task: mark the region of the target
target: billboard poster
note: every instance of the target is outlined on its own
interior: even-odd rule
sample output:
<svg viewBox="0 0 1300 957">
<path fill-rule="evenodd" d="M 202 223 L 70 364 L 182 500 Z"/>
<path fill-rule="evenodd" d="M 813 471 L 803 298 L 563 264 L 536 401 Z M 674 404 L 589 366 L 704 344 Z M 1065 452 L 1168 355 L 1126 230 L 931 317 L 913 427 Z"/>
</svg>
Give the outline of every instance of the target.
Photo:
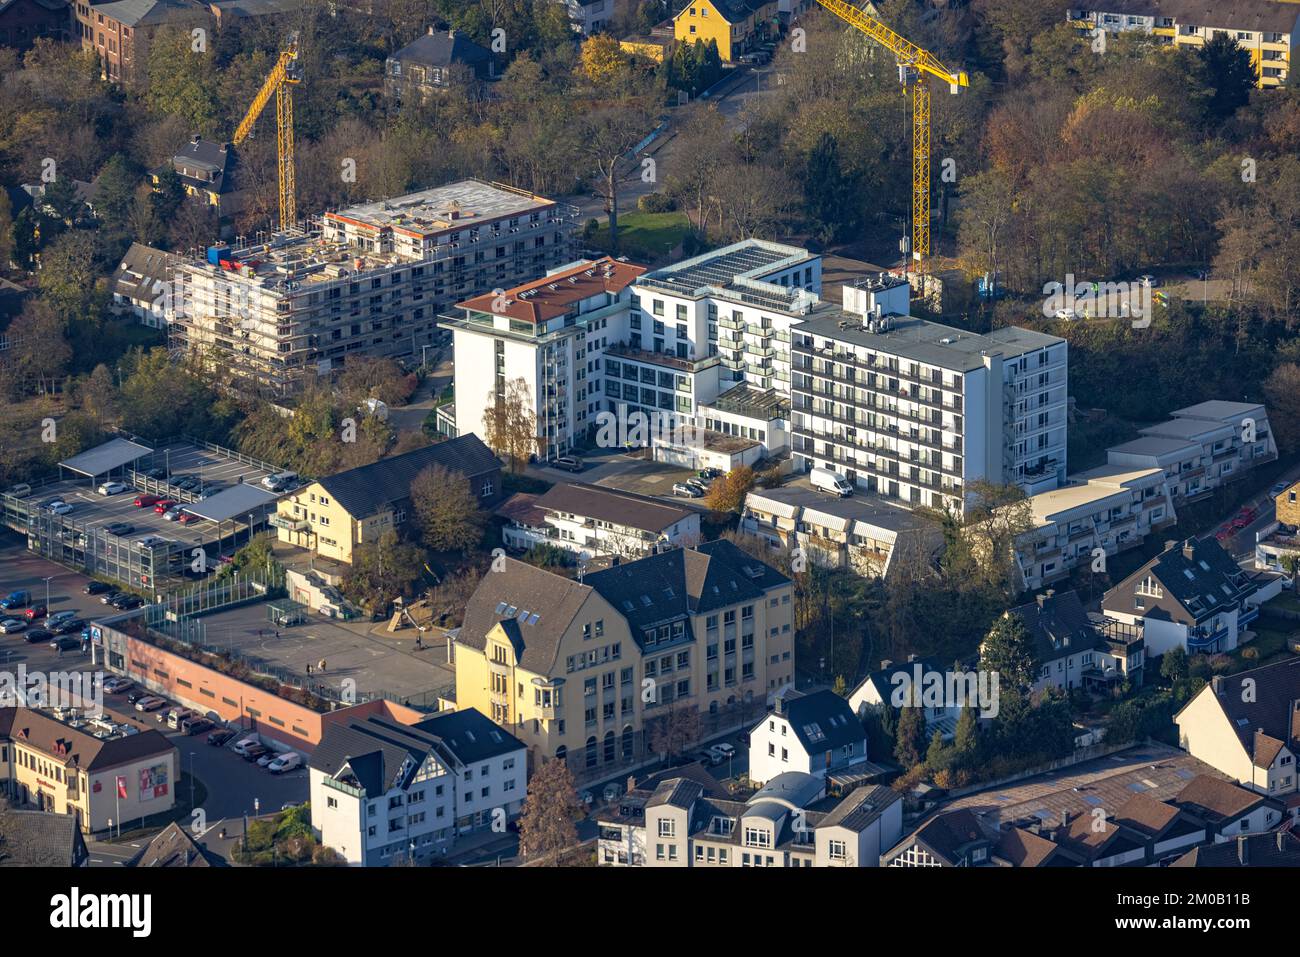
<svg viewBox="0 0 1300 957">
<path fill-rule="evenodd" d="M 165 763 L 140 769 L 140 801 L 148 801 L 165 796 L 168 792 L 168 767 Z"/>
</svg>

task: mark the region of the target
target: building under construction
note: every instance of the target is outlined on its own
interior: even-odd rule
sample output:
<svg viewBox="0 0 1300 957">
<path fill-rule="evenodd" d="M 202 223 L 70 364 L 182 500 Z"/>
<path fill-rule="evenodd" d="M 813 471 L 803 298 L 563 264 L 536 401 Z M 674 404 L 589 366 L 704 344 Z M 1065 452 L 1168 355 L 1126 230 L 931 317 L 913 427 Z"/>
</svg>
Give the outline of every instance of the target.
<svg viewBox="0 0 1300 957">
<path fill-rule="evenodd" d="M 420 360 L 423 348 L 435 342 L 438 315 L 465 298 L 517 284 L 576 258 L 578 208 L 500 184 L 469 180 L 408 195 L 325 213 L 306 229 L 275 233 L 265 241 L 238 247 L 211 247 L 205 260 L 178 265 L 175 274 L 176 319 L 170 327 L 172 349 L 196 355 L 238 389 L 280 395 L 293 394 L 309 379 L 339 370 L 349 355 Z"/>
</svg>

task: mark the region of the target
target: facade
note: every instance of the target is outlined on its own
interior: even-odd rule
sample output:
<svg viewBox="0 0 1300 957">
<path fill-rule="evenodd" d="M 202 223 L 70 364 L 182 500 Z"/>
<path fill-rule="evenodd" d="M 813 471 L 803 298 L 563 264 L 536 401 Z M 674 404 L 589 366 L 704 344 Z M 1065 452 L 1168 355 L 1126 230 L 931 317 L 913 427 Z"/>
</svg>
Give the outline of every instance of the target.
<svg viewBox="0 0 1300 957">
<path fill-rule="evenodd" d="M 164 251 L 133 242 L 127 251 L 111 280 L 112 307 L 117 313 L 133 315 L 141 324 L 154 328 L 165 328 L 174 317 L 174 305 L 168 292 L 177 257 Z"/>
<path fill-rule="evenodd" d="M 457 373 L 455 380 L 455 431 L 485 433 L 485 416 L 493 403 L 503 400 L 514 381 L 524 380 L 536 425 L 538 457 L 549 460 L 565 452 L 594 428 L 599 411 L 615 411 L 603 388 L 606 348 L 626 342 L 632 295 L 630 286 L 645 268 L 604 256 L 597 260 L 583 260 L 517 286 L 481 295 L 458 304 L 462 317 L 447 317 L 442 327 L 452 331 Z"/>
<path fill-rule="evenodd" d="M 882 709 L 886 706 L 898 708 L 908 689 L 925 687 L 925 682 L 936 680 L 935 676 L 945 676 L 949 669 L 936 658 L 920 658 L 912 654 L 906 663 L 882 659 L 879 669 L 868 674 L 850 694 L 847 700 L 850 708 L 862 721 L 870 709 Z M 954 703 L 941 703 L 932 707 L 922 704 L 925 719 L 927 740 L 937 730 L 945 740 L 950 740 L 954 735 L 961 708 Z"/>
<path fill-rule="evenodd" d="M 332 726 L 311 758 L 309 772 L 313 829 L 322 843 L 337 850 L 351 866 L 383 866 L 398 863 L 426 863 L 449 850 L 460 835 L 492 826 L 503 832 L 508 822 L 518 816 L 526 794 L 526 758 L 523 744 L 471 709 L 442 714 L 408 725 L 375 716 Z"/>
<path fill-rule="evenodd" d="M 603 32 L 610 32 L 617 22 L 628 14 L 633 5 L 630 0 L 553 0 L 564 5 L 568 12 L 573 29 L 585 36 Z"/>
<path fill-rule="evenodd" d="M 1021 618 L 1033 640 L 1036 658 L 1040 671 L 1033 687 L 1035 695 L 1046 689 L 1067 690 L 1078 688 L 1103 689 L 1126 680 L 1133 685 L 1141 685 L 1144 659 L 1144 643 L 1134 632 L 1130 641 L 1116 640 L 1120 630 L 1108 630 L 1088 617 L 1075 590 L 1059 593 L 1049 589 L 1034 601 L 1013 609 L 1011 613 Z"/>
<path fill-rule="evenodd" d="M 70 38 L 73 18 L 69 0 L 9 0 L 0 3 L 0 46 L 20 50 L 30 49 L 37 39 L 46 38 L 65 41 Z"/>
<path fill-rule="evenodd" d="M 842 309 L 823 304 L 792 332 L 792 445 L 797 470 L 819 467 L 835 470 L 861 489 L 904 506 L 965 509 L 967 487 L 974 481 L 1019 485 L 1031 493 L 1056 486 L 1066 473 L 1068 345 L 1063 339 L 1013 327 L 979 335 L 907 316 L 909 287 L 904 280 L 882 274 L 881 278 L 844 288 Z"/>
<path fill-rule="evenodd" d="M 1277 459 L 1277 450 L 1265 407 L 1259 404 L 1212 400 L 1173 412 L 1170 420 L 1140 429 L 1142 438 L 1108 449 L 1108 461 L 1111 466 L 1134 468 L 1159 468 L 1164 470 L 1173 504 L 1204 497 L 1215 489 L 1245 476 L 1250 469 Z"/>
<path fill-rule="evenodd" d="M 134 735 L 102 739 L 68 725 L 40 711 L 25 707 L 0 708 L 0 779 L 5 793 L 18 807 L 32 806 L 49 813 L 74 817 L 83 833 L 107 831 L 110 820 L 119 823 L 169 811 L 175 804 L 174 788 L 180 769 L 177 749 L 158 731 L 147 730 Z"/>
<path fill-rule="evenodd" d="M 1290 485 L 1274 497 L 1276 520 L 1256 534 L 1255 562 L 1256 568 L 1284 573 L 1291 579 L 1300 567 L 1300 481 Z"/>
<path fill-rule="evenodd" d="M 598 863 L 604 866 L 696 867 L 877 867 L 881 853 L 902 835 L 902 796 L 888 787 L 870 785 L 857 788 L 841 799 L 826 798 L 822 779 L 791 770 L 776 776 L 745 802 L 726 799 L 695 776 L 670 778 L 630 791 L 621 798 L 618 807 L 598 815 Z"/>
<path fill-rule="evenodd" d="M 690 0 L 673 19 L 675 39 L 681 43 L 716 41 L 722 61 L 732 62 L 758 42 L 775 34 L 778 26 L 778 0 Z"/>
<path fill-rule="evenodd" d="M 476 435 L 469 434 L 333 475 L 303 486 L 278 501 L 276 514 L 269 519 L 280 541 L 313 551 L 325 558 L 350 564 L 356 547 L 377 540 L 385 531 L 399 529 L 411 517 L 410 482 L 424 470 L 437 465 L 465 478 L 470 491 L 481 507 L 490 507 L 501 499 L 501 464 Z"/>
<path fill-rule="evenodd" d="M 801 695 L 792 690 L 776 695 L 774 710 L 754 725 L 749 734 L 749 779 L 760 786 L 784 773 L 795 771 L 825 780 L 832 772 L 843 771 L 867 761 L 867 739 L 863 726 L 846 700 L 828 689 Z"/>
<path fill-rule="evenodd" d="M 1280 579 L 1262 582 L 1240 567 L 1215 539 L 1207 538 L 1168 543 L 1164 551 L 1105 593 L 1101 606 L 1106 616 L 1122 623 L 1141 626 L 1147 655 L 1154 658 L 1177 646 L 1189 652 L 1219 653 L 1236 649 L 1249 623 L 1259 616 L 1259 604 L 1280 592 Z"/>
<path fill-rule="evenodd" d="M 1176 522 L 1175 510 L 1163 472 L 1157 468 L 1135 468 L 1124 466 L 1104 466 L 1072 476 L 1063 487 L 1031 496 L 1028 500 L 1032 529 L 1021 536 L 1015 550 L 1018 572 L 1026 589 L 1038 589 L 1069 574 L 1075 567 L 1090 565 L 1099 554 L 1111 556 L 1140 545 L 1151 531 Z"/>
<path fill-rule="evenodd" d="M 882 856 L 881 867 L 972 867 L 990 864 L 993 840 L 983 829 L 975 815 L 966 808 L 937 814 Z"/>
<path fill-rule="evenodd" d="M 1300 659 L 1293 658 L 1229 676 L 1217 675 L 1173 717 L 1179 731 L 1180 746 L 1193 756 L 1259 794 L 1291 800 L 1300 790 L 1300 779 L 1297 775 L 1296 759 L 1300 752 Z"/>
<path fill-rule="evenodd" d="M 455 647 L 456 696 L 459 706 L 477 708 L 527 744 L 532 759 L 556 757 L 568 760 L 577 777 L 643 757 L 658 733 L 672 730 L 682 710 L 720 716 L 747 704 L 757 706 L 794 680 L 793 582 L 724 540 L 686 549 L 675 549 L 585 575 L 580 583 L 507 557 L 502 570 L 486 573 L 468 604 Z"/>
<path fill-rule="evenodd" d="M 384 83 L 385 96 L 397 100 L 422 100 L 454 88 L 477 94 L 483 83 L 495 77 L 495 65 L 491 52 L 454 30 L 436 34 L 431 26 L 427 33 L 394 53 L 386 60 Z"/>
<path fill-rule="evenodd" d="M 701 541 L 700 512 L 667 503 L 655 498 L 584 483 L 558 483 L 542 495 L 534 496 L 519 493 L 497 510 L 518 517 L 508 518 L 503 530 L 503 539 L 508 548 L 525 551 L 539 544 L 551 545 L 569 552 L 580 558 L 613 557 L 625 560 L 639 558 L 657 551 L 696 544 Z"/>
<path fill-rule="evenodd" d="M 166 25 L 208 28 L 212 19 L 208 6 L 195 0 L 116 0 L 106 3 L 93 3 L 88 0 L 75 0 L 73 8 L 75 17 L 74 32 L 84 49 L 92 50 L 100 57 L 105 77 L 113 82 L 137 86 L 146 82 L 150 42 L 159 27 Z"/>
<path fill-rule="evenodd" d="M 1208 3 L 1201 0 L 1140 0 L 1133 2 L 1104 0 L 1098 9 L 1069 7 L 1067 18 L 1084 37 L 1100 30 L 1112 35 L 1124 32 L 1139 32 L 1150 36 L 1160 44 L 1197 49 L 1219 33 L 1226 33 L 1250 53 L 1261 88 L 1272 88 L 1288 83 L 1290 55 L 1300 41 L 1300 12 L 1289 3 L 1269 0 L 1232 0 L 1226 3 Z"/>
<path fill-rule="evenodd" d="M 306 380 L 341 368 L 349 355 L 416 360 L 434 340 L 438 315 L 455 302 L 538 275 L 574 258 L 576 209 L 508 186 L 471 180 L 327 213 L 304 229 L 273 234 L 267 241 L 240 248 L 211 247 L 205 261 L 177 265 L 178 315 L 171 328 L 173 346 L 226 371 L 235 384 L 282 394 L 300 389 Z"/>
<path fill-rule="evenodd" d="M 924 567 L 941 545 L 941 533 L 936 525 L 904 509 L 860 497 L 833 498 L 798 481 L 778 488 L 756 490 L 747 494 L 739 527 L 741 532 L 763 538 L 773 549 L 801 549 L 808 560 L 825 567 L 851 570 L 865 577 L 888 579 L 896 569 Z"/>
</svg>

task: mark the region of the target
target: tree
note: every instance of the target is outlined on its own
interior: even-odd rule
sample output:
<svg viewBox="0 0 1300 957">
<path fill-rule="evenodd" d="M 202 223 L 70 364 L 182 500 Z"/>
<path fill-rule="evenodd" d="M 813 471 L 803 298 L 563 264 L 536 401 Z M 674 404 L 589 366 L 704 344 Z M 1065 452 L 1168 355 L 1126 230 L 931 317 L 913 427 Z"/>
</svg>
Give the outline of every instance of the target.
<svg viewBox="0 0 1300 957">
<path fill-rule="evenodd" d="M 977 715 L 973 706 L 968 705 L 961 710 L 954 734 L 953 746 L 960 762 L 967 765 L 974 763 L 978 760 L 980 745 L 979 727 Z"/>
<path fill-rule="evenodd" d="M 481 542 L 487 517 L 481 509 L 465 477 L 438 464 L 425 467 L 410 483 L 410 492 L 413 509 L 422 529 L 424 544 L 436 551 L 468 551 Z"/>
<path fill-rule="evenodd" d="M 98 424 L 102 427 L 117 414 L 117 392 L 111 374 L 105 365 L 101 363 L 96 366 L 81 386 L 80 393 L 81 401 L 86 410 L 95 417 Z"/>
<path fill-rule="evenodd" d="M 664 713 L 648 720 L 646 724 L 646 733 L 651 750 L 665 758 L 669 758 L 680 754 L 699 739 L 701 732 L 699 711 L 694 707 L 680 705 L 674 698 Z"/>
<path fill-rule="evenodd" d="M 755 476 L 753 469 L 747 465 L 741 465 L 715 480 L 710 487 L 706 502 L 711 510 L 722 513 L 735 513 L 742 509 L 747 495 L 754 488 Z"/>
<path fill-rule="evenodd" d="M 521 855 L 527 860 L 551 859 L 577 843 L 576 821 L 582 810 L 572 775 L 565 761 L 557 759 L 545 760 L 530 778 L 519 822 Z"/>
<path fill-rule="evenodd" d="M 595 84 L 612 86 L 625 76 L 628 68 L 628 58 L 615 37 L 609 34 L 595 34 L 582 43 L 580 60 L 584 74 Z"/>
<path fill-rule="evenodd" d="M 399 596 L 406 598 L 413 597 L 420 576 L 422 563 L 419 549 L 400 540 L 394 530 L 389 529 L 373 542 L 363 543 L 354 550 L 352 563 L 344 573 L 341 587 L 344 595 L 361 606 L 378 611 L 385 609 Z"/>
<path fill-rule="evenodd" d="M 133 174 L 127 161 L 121 154 L 115 154 L 103 168 L 98 176 L 95 206 L 98 217 L 111 229 L 124 231 L 128 229 L 138 177 Z"/>
<path fill-rule="evenodd" d="M 1181 646 L 1176 646 L 1163 654 L 1159 673 L 1172 684 L 1175 685 L 1187 679 L 1189 675 L 1189 663 L 1187 651 Z"/>
<path fill-rule="evenodd" d="M 1270 418 L 1279 450 L 1284 454 L 1300 451 L 1300 366 L 1292 361 L 1276 366 L 1264 383 L 1263 388 L 1270 412 Z"/>
<path fill-rule="evenodd" d="M 107 293 L 100 280 L 101 273 L 96 261 L 99 250 L 94 233 L 76 229 L 59 237 L 41 256 L 41 269 L 38 280 L 41 295 L 64 324 L 70 327 L 76 322 L 99 318 L 107 300 Z"/>
<path fill-rule="evenodd" d="M 30 300 L 6 332 L 11 341 L 12 368 L 9 375 L 23 383 L 33 380 L 41 393 L 45 394 L 53 389 L 55 381 L 65 374 L 72 352 L 65 337 L 62 320 L 48 304 L 40 300 Z"/>
<path fill-rule="evenodd" d="M 1206 105 L 1207 122 L 1216 128 L 1249 101 L 1250 92 L 1255 86 L 1257 77 L 1250 52 L 1239 45 L 1228 31 L 1217 31 L 1212 38 L 1197 50 L 1198 77 L 1211 94 Z"/>
<path fill-rule="evenodd" d="M 894 758 L 906 769 L 910 769 L 921 763 L 927 749 L 924 712 L 922 707 L 909 705 L 900 708 L 895 738 Z"/>
<path fill-rule="evenodd" d="M 993 625 L 980 648 L 980 666 L 982 670 L 998 676 L 1000 695 L 1004 698 L 1010 694 L 1019 696 L 1023 700 L 1027 700 L 1038 674 L 1038 664 L 1032 637 L 1021 617 L 1007 611 Z"/>
<path fill-rule="evenodd" d="M 14 234 L 14 221 L 12 213 L 12 205 L 7 190 L 0 188 L 0 273 L 7 272 L 11 267 L 15 251 Z"/>
<path fill-rule="evenodd" d="M 530 386 L 524 378 L 520 377 L 507 382 L 503 396 L 494 390 L 488 393 L 487 404 L 483 418 L 485 443 L 499 454 L 505 456 L 508 468 L 513 472 L 520 472 L 538 450 L 537 427 Z"/>
<path fill-rule="evenodd" d="M 609 215 L 609 231 L 611 251 L 617 253 L 619 249 L 618 222 L 621 167 L 630 151 L 642 140 L 653 125 L 649 113 L 643 104 L 633 99 L 628 99 L 615 106 L 597 108 L 583 113 L 580 123 L 579 152 L 596 171 L 599 191 L 605 200 Z"/>
<path fill-rule="evenodd" d="M 804 177 L 804 189 L 807 214 L 814 231 L 823 242 L 833 242 L 843 238 L 855 225 L 856 187 L 852 179 L 845 175 L 842 168 L 836 139 L 830 132 L 823 132 L 807 161 Z"/>
</svg>

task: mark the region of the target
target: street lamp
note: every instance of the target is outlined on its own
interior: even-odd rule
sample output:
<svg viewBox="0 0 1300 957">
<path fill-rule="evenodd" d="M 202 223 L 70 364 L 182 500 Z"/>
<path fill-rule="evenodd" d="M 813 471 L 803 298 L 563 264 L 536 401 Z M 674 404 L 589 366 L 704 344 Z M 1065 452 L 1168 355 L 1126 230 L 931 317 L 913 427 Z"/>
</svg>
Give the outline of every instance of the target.
<svg viewBox="0 0 1300 957">
<path fill-rule="evenodd" d="M 195 782 L 193 764 L 195 752 L 190 750 L 189 755 L 190 770 L 191 786 L 191 806 L 190 810 L 193 811 L 195 804 Z"/>
<path fill-rule="evenodd" d="M 50 576 L 43 579 L 45 586 L 46 597 L 45 606 L 48 613 L 50 597 L 50 582 L 54 576 Z"/>
</svg>

